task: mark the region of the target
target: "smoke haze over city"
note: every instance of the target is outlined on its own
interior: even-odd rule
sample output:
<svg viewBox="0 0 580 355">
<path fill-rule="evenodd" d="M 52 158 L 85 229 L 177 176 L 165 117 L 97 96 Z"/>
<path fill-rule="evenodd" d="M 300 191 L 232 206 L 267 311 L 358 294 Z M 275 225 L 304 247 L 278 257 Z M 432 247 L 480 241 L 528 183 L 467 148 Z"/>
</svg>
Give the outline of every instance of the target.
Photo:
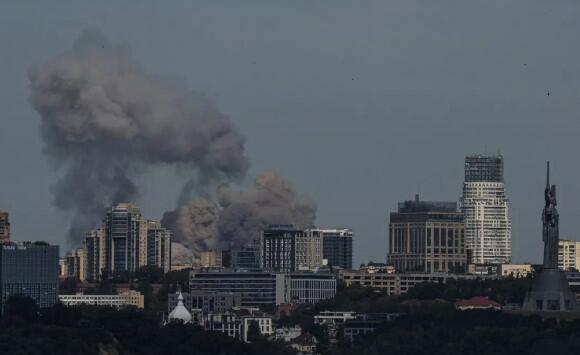
<svg viewBox="0 0 580 355">
<path fill-rule="evenodd" d="M 579 170 L 574 162 L 580 146 L 580 45 L 575 35 L 580 32 L 580 3 L 573 1 L 546 3 L 534 1 L 430 2 L 408 1 L 334 2 L 332 7 L 304 1 L 276 5 L 252 2 L 220 4 L 213 2 L 106 6 L 96 3 L 77 6 L 63 3 L 39 4 L 11 3 L 0 10 L 0 60 L 1 150 L 5 161 L 0 180 L 0 209 L 10 210 L 15 238 L 42 239 L 63 245 L 99 220 L 106 205 L 125 200 L 135 200 L 147 216 L 160 218 L 179 226 L 182 239 L 195 228 L 199 238 L 189 244 L 192 249 L 217 246 L 232 239 L 231 219 L 253 216 L 241 230 L 253 230 L 271 218 L 300 225 L 334 226 L 354 228 L 355 236 L 355 263 L 386 259 L 388 213 L 398 201 L 410 199 L 418 192 L 424 200 L 459 200 L 465 155 L 501 153 L 505 159 L 505 179 L 513 222 L 513 260 L 538 262 L 541 257 L 540 213 L 546 160 L 552 161 L 552 181 L 558 185 L 561 238 L 580 239 Z M 276 216 L 265 216 L 263 206 Z"/>
</svg>

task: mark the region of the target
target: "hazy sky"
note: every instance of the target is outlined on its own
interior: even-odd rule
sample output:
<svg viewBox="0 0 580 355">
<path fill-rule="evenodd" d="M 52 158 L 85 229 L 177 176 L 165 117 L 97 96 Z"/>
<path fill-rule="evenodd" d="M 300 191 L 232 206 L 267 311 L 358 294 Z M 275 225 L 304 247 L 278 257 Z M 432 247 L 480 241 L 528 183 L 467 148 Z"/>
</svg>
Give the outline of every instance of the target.
<svg viewBox="0 0 580 355">
<path fill-rule="evenodd" d="M 318 205 L 318 227 L 352 227 L 356 233 L 355 265 L 369 260 L 384 261 L 386 253 L 388 214 L 400 200 L 411 199 L 417 191 L 425 200 L 457 200 L 461 194 L 465 154 L 501 152 L 505 158 L 505 173 L 513 223 L 513 260 L 539 262 L 545 161 L 552 160 L 552 181 L 558 185 L 561 237 L 580 239 L 580 20 L 580 1 L 493 1 L 164 1 L 70 1 L 42 2 L 20 1 L 0 4 L 0 208 L 11 212 L 13 240 L 44 240 L 65 245 L 69 217 L 53 208 L 50 188 L 60 174 L 52 170 L 42 152 L 39 115 L 28 104 L 27 66 L 42 63 L 68 49 L 85 28 L 100 30 L 112 40 L 126 42 L 132 49 L 133 57 L 153 72 L 184 76 L 192 88 L 207 92 L 247 137 L 247 154 L 251 161 L 250 177 L 269 168 L 288 176 L 297 189 L 315 199 Z M 138 202 L 148 217 L 159 218 L 164 211 L 174 208 L 182 182 L 160 168 L 140 177 L 143 196 Z"/>
</svg>

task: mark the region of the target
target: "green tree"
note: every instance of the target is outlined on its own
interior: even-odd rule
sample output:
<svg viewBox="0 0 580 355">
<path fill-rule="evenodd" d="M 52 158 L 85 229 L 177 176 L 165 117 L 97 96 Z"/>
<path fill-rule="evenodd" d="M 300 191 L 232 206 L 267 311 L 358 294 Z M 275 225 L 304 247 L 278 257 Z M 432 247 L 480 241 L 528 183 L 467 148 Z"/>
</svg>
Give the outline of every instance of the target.
<svg viewBox="0 0 580 355">
<path fill-rule="evenodd" d="M 34 299 L 27 296 L 21 295 L 11 295 L 7 300 L 4 305 L 3 313 L 2 315 L 4 320 L 8 321 L 21 320 L 28 322 L 37 322 L 39 315 L 39 307 Z"/>
</svg>

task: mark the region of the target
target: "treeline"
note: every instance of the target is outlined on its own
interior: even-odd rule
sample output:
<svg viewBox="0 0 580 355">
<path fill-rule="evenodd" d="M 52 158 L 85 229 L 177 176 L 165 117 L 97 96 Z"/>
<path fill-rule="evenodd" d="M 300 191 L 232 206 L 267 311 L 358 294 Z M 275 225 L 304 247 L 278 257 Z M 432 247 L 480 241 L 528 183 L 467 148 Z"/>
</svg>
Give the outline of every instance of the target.
<svg viewBox="0 0 580 355">
<path fill-rule="evenodd" d="M 271 342 L 259 337 L 251 344 L 247 344 L 217 332 L 207 332 L 200 328 L 192 325 L 174 324 L 162 326 L 159 317 L 153 312 L 125 309 L 119 310 L 111 308 L 90 306 L 68 307 L 58 304 L 50 308 L 39 309 L 31 298 L 20 296 L 13 296 L 6 302 L 0 325 L 0 354 L 147 354 L 192 354 L 201 355 L 290 354 L 294 353 L 283 344 Z"/>
<path fill-rule="evenodd" d="M 387 323 L 383 328 L 372 334 L 358 338 L 353 344 L 342 343 L 330 353 L 338 355 L 377 355 L 381 354 L 404 355 L 410 354 L 423 355 L 533 355 L 549 354 L 554 355 L 580 354 L 580 320 L 568 321 L 543 320 L 537 316 L 525 316 L 509 314 L 499 311 L 458 311 L 449 303 L 432 303 L 424 304 L 420 311 L 410 313 L 391 323 Z"/>
</svg>

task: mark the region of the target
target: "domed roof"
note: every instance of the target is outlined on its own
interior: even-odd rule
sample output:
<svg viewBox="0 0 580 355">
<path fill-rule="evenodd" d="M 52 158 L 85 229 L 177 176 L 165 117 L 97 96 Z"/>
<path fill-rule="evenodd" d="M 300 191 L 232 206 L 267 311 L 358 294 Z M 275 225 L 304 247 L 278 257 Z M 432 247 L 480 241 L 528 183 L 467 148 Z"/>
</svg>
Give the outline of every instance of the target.
<svg viewBox="0 0 580 355">
<path fill-rule="evenodd" d="M 184 324 L 189 323 L 191 323 L 192 319 L 192 315 L 191 314 L 186 308 L 183 303 L 184 298 L 183 297 L 180 291 L 179 293 L 178 299 L 178 303 L 177 305 L 170 313 L 168 317 L 168 322 L 175 321 L 180 321 L 184 323 Z"/>
</svg>

